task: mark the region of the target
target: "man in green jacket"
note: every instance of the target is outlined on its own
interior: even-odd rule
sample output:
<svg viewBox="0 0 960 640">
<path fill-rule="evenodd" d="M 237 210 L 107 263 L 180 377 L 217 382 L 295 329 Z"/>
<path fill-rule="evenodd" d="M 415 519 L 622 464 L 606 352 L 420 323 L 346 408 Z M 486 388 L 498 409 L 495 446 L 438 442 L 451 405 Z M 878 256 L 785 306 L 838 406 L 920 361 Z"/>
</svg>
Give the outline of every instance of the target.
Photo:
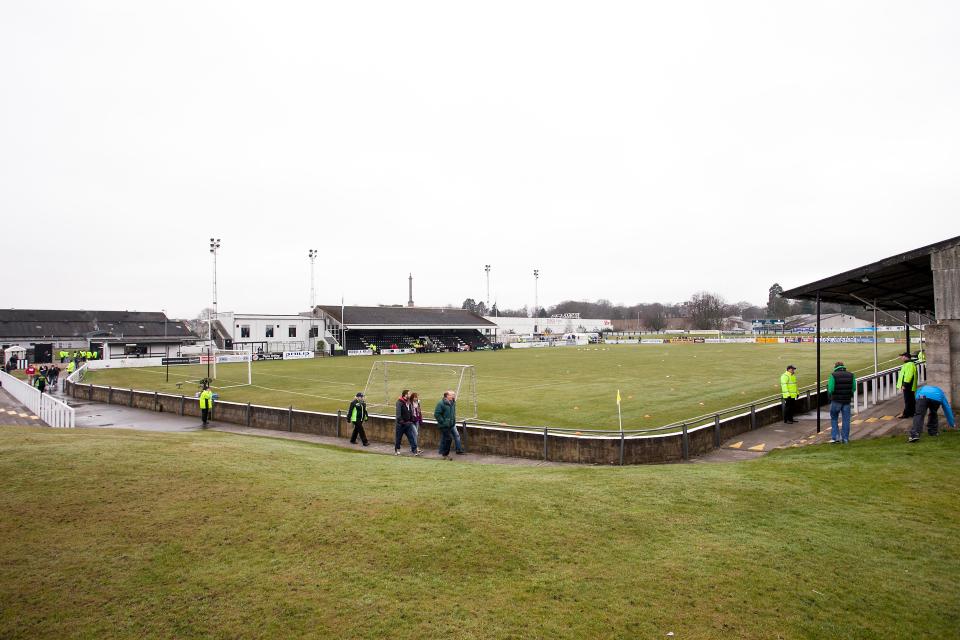
<svg viewBox="0 0 960 640">
<path fill-rule="evenodd" d="M 441 433 L 439 452 L 444 459 L 449 459 L 451 444 L 455 444 L 456 454 L 461 455 L 465 453 L 456 426 L 456 393 L 448 389 L 436 406 L 434 416 Z"/>
<path fill-rule="evenodd" d="M 784 423 L 791 424 L 795 423 L 794 417 L 795 405 L 798 395 L 798 388 L 797 379 L 795 373 L 797 368 L 793 365 L 788 365 L 785 371 L 780 378 L 781 391 L 783 400 L 783 411 Z"/>
<path fill-rule="evenodd" d="M 896 388 L 901 389 L 903 394 L 904 404 L 904 408 L 898 418 L 902 419 L 911 418 L 915 415 L 915 393 L 918 387 L 918 373 L 916 365 L 913 361 L 910 352 L 905 352 L 900 355 L 903 364 L 898 373 L 896 384 Z"/>
</svg>

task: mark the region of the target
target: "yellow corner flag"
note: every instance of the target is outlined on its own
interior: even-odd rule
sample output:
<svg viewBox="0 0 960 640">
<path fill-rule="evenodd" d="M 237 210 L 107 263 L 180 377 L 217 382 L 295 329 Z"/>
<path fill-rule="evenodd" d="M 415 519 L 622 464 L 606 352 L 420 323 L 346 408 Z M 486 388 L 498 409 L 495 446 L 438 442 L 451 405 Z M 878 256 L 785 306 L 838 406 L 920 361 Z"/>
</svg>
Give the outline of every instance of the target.
<svg viewBox="0 0 960 640">
<path fill-rule="evenodd" d="M 617 390 L 616 401 L 619 406 L 621 403 L 621 397 L 619 389 Z"/>
</svg>

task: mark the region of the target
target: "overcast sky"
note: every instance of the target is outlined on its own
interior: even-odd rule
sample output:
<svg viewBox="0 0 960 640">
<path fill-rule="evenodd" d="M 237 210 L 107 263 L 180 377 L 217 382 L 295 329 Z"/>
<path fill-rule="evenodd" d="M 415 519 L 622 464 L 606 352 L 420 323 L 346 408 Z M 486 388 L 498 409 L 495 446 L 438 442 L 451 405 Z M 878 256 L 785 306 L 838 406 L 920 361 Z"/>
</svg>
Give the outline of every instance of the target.
<svg viewBox="0 0 960 640">
<path fill-rule="evenodd" d="M 283 314 L 307 309 L 309 301 L 309 248 L 317 248 L 317 302 L 367 304 L 406 302 L 407 272 L 414 272 L 416 304 L 439 305 L 486 297 L 483 264 L 490 263 L 492 296 L 503 308 L 533 304 L 533 268 L 540 269 L 540 303 L 603 297 L 616 302 L 679 301 L 702 289 L 761 303 L 771 282 L 794 286 L 960 233 L 960 2 L 629 2 L 625 3 L 485 2 L 57 2 L 0 0 L 0 209 L 5 265 L 0 272 L 0 307 L 166 310 L 173 316 L 191 316 L 211 302 L 210 236 L 220 237 L 219 309 Z"/>
</svg>

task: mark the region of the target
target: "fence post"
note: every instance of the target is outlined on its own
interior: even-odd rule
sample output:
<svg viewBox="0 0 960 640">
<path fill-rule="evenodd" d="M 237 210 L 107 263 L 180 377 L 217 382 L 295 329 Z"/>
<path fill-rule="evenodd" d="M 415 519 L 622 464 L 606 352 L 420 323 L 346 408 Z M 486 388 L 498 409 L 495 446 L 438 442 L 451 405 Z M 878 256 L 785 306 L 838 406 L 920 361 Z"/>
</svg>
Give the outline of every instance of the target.
<svg viewBox="0 0 960 640">
<path fill-rule="evenodd" d="M 756 407 L 755 405 L 751 405 L 751 430 L 757 429 Z"/>
<path fill-rule="evenodd" d="M 341 437 L 341 416 L 342 410 L 338 409 L 337 411 L 336 430 L 336 437 Z"/>
<path fill-rule="evenodd" d="M 251 422 L 251 404 L 249 401 L 246 406 L 246 414 L 245 418 L 246 426 L 250 428 Z"/>
<path fill-rule="evenodd" d="M 720 421 L 719 414 L 715 414 L 714 419 L 714 446 L 718 449 L 721 445 L 721 440 Z"/>
<path fill-rule="evenodd" d="M 687 427 L 687 423 L 682 423 L 682 456 L 684 460 L 689 460 L 689 439 Z"/>
<path fill-rule="evenodd" d="M 107 404 L 111 404 L 112 402 L 112 386 L 108 386 L 108 397 Z"/>
<path fill-rule="evenodd" d="M 292 406 L 291 404 L 288 408 L 288 431 L 292 433 Z"/>
<path fill-rule="evenodd" d="M 130 394 L 128 406 L 132 407 L 133 405 L 134 389 L 130 387 Z"/>
<path fill-rule="evenodd" d="M 185 397 L 182 393 L 180 397 L 181 398 L 180 407 L 180 415 L 183 416 L 185 415 Z"/>
<path fill-rule="evenodd" d="M 158 399 L 158 392 L 154 391 L 154 411 L 157 411 L 159 402 Z"/>
<path fill-rule="evenodd" d="M 462 424 L 463 428 L 463 432 L 461 435 L 461 444 L 465 452 L 466 451 L 467 441 L 467 421 L 463 419 Z"/>
<path fill-rule="evenodd" d="M 544 437 L 543 444 L 543 455 L 545 462 L 548 458 L 548 428 L 544 427 L 543 433 Z"/>
<path fill-rule="evenodd" d="M 625 442 L 625 438 L 624 433 L 621 429 L 620 436 L 620 441 L 619 462 L 620 466 L 624 466 Z"/>
</svg>

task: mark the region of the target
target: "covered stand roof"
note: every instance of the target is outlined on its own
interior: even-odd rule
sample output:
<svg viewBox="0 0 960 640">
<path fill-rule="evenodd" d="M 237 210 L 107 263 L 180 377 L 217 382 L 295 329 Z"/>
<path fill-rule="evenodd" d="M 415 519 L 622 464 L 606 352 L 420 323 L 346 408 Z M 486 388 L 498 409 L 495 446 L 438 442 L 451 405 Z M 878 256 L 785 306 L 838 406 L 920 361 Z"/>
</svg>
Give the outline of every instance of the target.
<svg viewBox="0 0 960 640">
<path fill-rule="evenodd" d="M 432 328 L 460 328 L 467 329 L 493 327 L 495 324 L 476 314 L 466 310 L 449 308 L 397 307 L 372 307 L 348 306 L 344 308 L 345 324 L 350 328 L 382 329 L 386 328 L 407 329 Z M 340 306 L 328 305 L 320 305 L 319 309 L 338 323 L 343 323 Z"/>
<path fill-rule="evenodd" d="M 124 338 L 165 337 L 172 340 L 197 338 L 183 322 L 168 319 L 163 312 L 111 311 L 64 310 L 0 309 L 0 338 L 54 339 L 120 337 Z"/>
<path fill-rule="evenodd" d="M 889 310 L 910 310 L 931 314 L 934 310 L 934 282 L 931 267 L 931 255 L 940 250 L 960 245 L 960 235 L 953 238 L 900 254 L 820 280 L 784 291 L 781 296 L 788 299 L 816 299 L 818 291 L 822 301 L 844 304 L 862 304 L 859 299 L 875 302 L 877 307 Z"/>
</svg>

